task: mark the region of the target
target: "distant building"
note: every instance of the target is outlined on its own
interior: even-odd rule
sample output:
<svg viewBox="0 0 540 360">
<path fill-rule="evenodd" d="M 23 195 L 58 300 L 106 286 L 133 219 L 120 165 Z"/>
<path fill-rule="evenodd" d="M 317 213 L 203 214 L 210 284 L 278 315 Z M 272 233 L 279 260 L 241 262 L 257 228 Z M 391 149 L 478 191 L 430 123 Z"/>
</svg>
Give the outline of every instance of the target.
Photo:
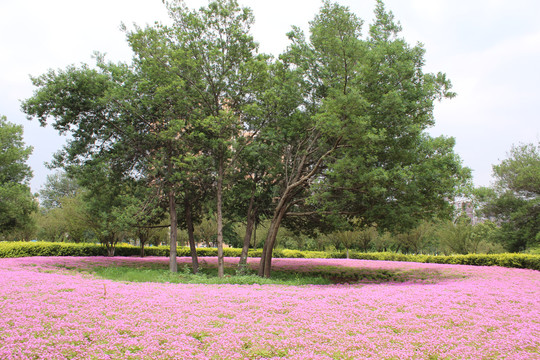
<svg viewBox="0 0 540 360">
<path fill-rule="evenodd" d="M 475 208 L 474 210 L 473 202 L 469 199 L 463 198 L 459 198 L 461 199 L 455 199 L 453 203 L 457 214 L 458 216 L 463 214 L 470 218 L 472 226 L 473 225 L 475 225 L 483 221 L 479 218 L 478 217 L 475 213 Z"/>
</svg>

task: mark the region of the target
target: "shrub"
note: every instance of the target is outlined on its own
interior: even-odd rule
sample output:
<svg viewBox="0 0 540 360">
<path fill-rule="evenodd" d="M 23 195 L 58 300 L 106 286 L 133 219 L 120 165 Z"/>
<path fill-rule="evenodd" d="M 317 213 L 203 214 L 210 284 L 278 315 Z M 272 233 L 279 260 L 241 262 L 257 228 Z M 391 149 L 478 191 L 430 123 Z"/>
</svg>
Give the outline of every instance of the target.
<svg viewBox="0 0 540 360">
<path fill-rule="evenodd" d="M 482 266 L 497 266 L 540 270 L 540 254 L 477 254 L 440 256 L 436 255 L 411 255 L 388 252 L 369 253 L 351 252 L 349 258 L 368 260 L 400 261 L 447 264 L 456 264 Z M 0 242 L 0 258 L 39 256 L 107 256 L 107 251 L 104 245 L 88 243 L 29 242 Z M 337 252 L 305 251 L 282 249 L 275 249 L 274 258 L 345 258 L 345 252 Z M 119 256 L 138 256 L 141 248 L 125 244 L 118 244 L 115 254 Z M 169 256 L 169 248 L 165 246 L 144 248 L 147 256 Z M 201 257 L 212 257 L 217 256 L 217 248 L 197 248 L 197 254 Z M 225 257 L 239 257 L 242 249 L 232 248 L 224 248 Z M 176 254 L 180 257 L 190 257 L 190 249 L 186 247 L 179 247 Z M 259 257 L 263 254 L 261 249 L 251 249 L 247 255 L 251 257 Z"/>
<path fill-rule="evenodd" d="M 306 257 L 304 253 L 304 252 L 297 250 L 292 250 L 284 249 L 281 251 L 282 257 L 287 258 L 304 258 Z"/>
</svg>

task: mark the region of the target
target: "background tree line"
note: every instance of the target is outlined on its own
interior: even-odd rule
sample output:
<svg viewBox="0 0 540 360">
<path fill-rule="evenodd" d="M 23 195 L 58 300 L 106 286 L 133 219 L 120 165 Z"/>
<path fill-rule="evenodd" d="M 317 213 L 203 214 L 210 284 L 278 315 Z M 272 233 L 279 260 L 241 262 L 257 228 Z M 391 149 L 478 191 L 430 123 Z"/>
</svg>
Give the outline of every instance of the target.
<svg viewBox="0 0 540 360">
<path fill-rule="evenodd" d="M 537 197 L 525 196 L 518 207 L 503 207 L 510 195 L 508 187 L 501 191 L 500 176 L 505 173 L 507 177 L 527 179 L 527 187 L 533 185 L 540 161 L 538 154 L 539 145 L 528 144 L 512 147 L 508 158 L 494 168 L 495 185 L 491 188 L 475 188 L 471 204 L 476 206 L 476 218 L 481 218 L 481 222 L 474 223 L 462 209 L 456 208 L 454 219 L 434 222 L 423 221 L 415 228 L 403 233 L 380 232 L 375 225 L 338 230 L 328 233 L 300 234 L 293 229 L 283 228 L 279 231 L 275 248 L 288 249 L 326 251 L 386 251 L 410 254 L 446 254 L 495 253 L 510 251 L 538 251 L 538 238 L 520 235 L 524 232 L 538 232 L 535 214 Z M 87 208 L 92 204 L 85 201 L 84 189 L 63 171 L 48 176 L 47 181 L 39 194 L 39 210 L 16 216 L 17 226 L 13 227 L 3 223 L 2 236 L 3 240 L 25 240 L 36 239 L 45 241 L 78 242 L 99 242 L 94 226 L 97 222 Z M 142 228 L 133 222 L 122 235 L 122 241 L 141 246 L 141 256 L 145 245 L 158 245 L 168 243 L 169 232 L 167 227 Z M 195 226 L 194 235 L 199 246 L 213 247 L 217 238 L 215 217 L 211 213 L 211 207 L 209 203 L 206 216 Z M 246 229 L 246 223 L 235 222 L 233 217 L 228 219 L 224 233 L 224 242 L 231 247 L 241 247 Z M 252 231 L 253 236 L 249 248 L 262 248 L 268 229 L 268 220 L 262 220 Z M 31 209 L 38 210 L 38 202 L 32 200 L 29 188 L 25 187 L 26 193 L 16 200 L 22 204 L 25 198 L 30 199 Z M 189 246 L 187 231 L 179 230 L 178 237 L 180 246 Z M 4 121 L 0 129 L 7 133 L 15 128 L 22 135 L 22 129 Z M 11 142 L 22 150 L 29 150 L 20 142 Z M 19 152 L 23 163 L 28 152 Z M 4 205 L 3 220 L 10 213 Z M 511 173 L 501 172 L 503 164 Z M 23 166 L 18 168 L 24 175 L 27 168 Z M 496 214 L 493 209 L 504 212 L 500 215 Z M 167 225 L 168 219 L 162 218 L 162 223 Z"/>
</svg>

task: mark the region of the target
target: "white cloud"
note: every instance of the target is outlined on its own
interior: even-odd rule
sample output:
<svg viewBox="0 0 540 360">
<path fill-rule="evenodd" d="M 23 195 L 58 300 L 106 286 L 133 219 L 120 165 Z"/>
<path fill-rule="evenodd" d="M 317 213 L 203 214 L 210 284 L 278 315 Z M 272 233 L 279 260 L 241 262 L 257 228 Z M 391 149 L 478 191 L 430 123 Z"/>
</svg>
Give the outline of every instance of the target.
<svg viewBox="0 0 540 360">
<path fill-rule="evenodd" d="M 434 22 L 444 17 L 447 12 L 450 5 L 448 1 L 440 0 L 413 0 L 412 5 L 413 9 L 421 16 L 425 18 L 430 19 Z"/>
<path fill-rule="evenodd" d="M 456 101 L 459 107 L 470 109 L 481 109 L 486 112 L 490 108 L 516 107 L 528 104 L 533 105 L 533 100 L 538 98 L 537 81 L 540 81 L 540 74 L 537 67 L 540 62 L 540 32 L 532 34 L 528 34 L 505 40 L 488 49 L 462 53 L 449 59 L 446 63 L 450 73 L 455 74 L 451 78 L 459 95 Z"/>
<path fill-rule="evenodd" d="M 433 132 L 457 137 L 457 151 L 475 171 L 479 183 L 487 185 L 492 164 L 503 158 L 513 143 L 534 141 L 538 137 L 539 123 L 537 106 L 540 96 L 538 85 L 540 81 L 540 24 L 537 18 L 540 11 L 540 1 L 529 0 L 385 0 L 387 9 L 392 10 L 404 28 L 404 35 L 410 43 L 423 42 L 426 49 L 427 71 L 445 71 L 454 84 L 459 97 L 436 105 L 437 125 Z M 0 5 L 0 68 L 0 114 L 8 115 L 9 121 L 25 124 L 25 140 L 36 147 L 31 165 L 35 169 L 34 191 L 38 190 L 47 172 L 42 165 L 63 142 L 52 129 L 41 129 L 35 122 L 29 123 L 20 111 L 18 99 L 30 97 L 33 90 L 27 74 L 39 75 L 50 68 L 63 68 L 70 64 L 83 62 L 92 63 L 91 55 L 94 50 L 106 52 L 111 60 L 129 60 L 130 52 L 119 26 L 122 21 L 129 25 L 135 22 L 141 25 L 159 20 L 167 21 L 166 11 L 160 0 L 97 0 L 84 2 L 69 0 L 1 0 Z M 292 25 L 299 25 L 305 29 L 321 5 L 321 1 L 301 0 L 238 0 L 254 10 L 256 21 L 253 31 L 256 40 L 260 41 L 262 51 L 278 54 L 288 45 L 285 35 Z M 347 5 L 365 21 L 364 33 L 373 17 L 374 0 L 338 0 L 341 4 Z M 207 0 L 186 0 L 188 6 L 196 8 L 206 4 Z"/>
</svg>

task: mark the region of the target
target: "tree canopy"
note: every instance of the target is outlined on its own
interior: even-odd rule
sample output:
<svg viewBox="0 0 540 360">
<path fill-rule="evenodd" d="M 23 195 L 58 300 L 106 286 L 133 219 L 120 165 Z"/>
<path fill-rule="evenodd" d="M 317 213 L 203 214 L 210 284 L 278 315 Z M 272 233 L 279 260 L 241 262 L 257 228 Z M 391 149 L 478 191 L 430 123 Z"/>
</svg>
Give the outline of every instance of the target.
<svg viewBox="0 0 540 360">
<path fill-rule="evenodd" d="M 270 222 L 259 270 L 260 276 L 270 276 L 272 256 L 277 234 L 282 224 L 298 230 L 298 224 L 309 224 L 309 230 L 334 228 L 347 221 L 369 226 L 374 223 L 382 230 L 406 230 L 414 227 L 423 219 L 450 216 L 448 201 L 471 176 L 453 150 L 454 140 L 446 137 L 431 138 L 425 130 L 434 124 L 433 109 L 435 101 L 452 97 L 451 85 L 444 74 L 424 74 L 424 49 L 419 45 L 412 47 L 399 37 L 400 26 L 381 1 L 377 1 L 374 21 L 367 36 L 362 35 L 363 22 L 346 7 L 326 0 L 310 25 L 309 38 L 296 26 L 289 34 L 290 46 L 278 59 L 260 53 L 250 31 L 254 20 L 251 11 L 232 0 L 217 0 L 198 10 L 189 10 L 182 1 L 166 2 L 173 24 L 169 26 L 158 24 L 125 32 L 134 55 L 131 63 L 109 63 L 99 54 L 95 68 L 85 65 L 47 73 L 31 79 L 37 89 L 32 97 L 23 102 L 23 111 L 43 124 L 50 122 L 58 131 L 71 133 L 72 138 L 56 158 L 55 164 L 79 175 L 79 179 L 91 179 L 89 186 L 97 185 L 94 199 L 127 201 L 128 184 L 145 184 L 168 210 L 171 227 L 171 271 L 176 271 L 176 227 L 179 222 L 193 235 L 193 222 L 201 218 L 202 199 L 215 201 L 219 273 L 223 276 L 223 209 L 231 205 L 230 216 L 245 216 L 247 224 L 244 242 L 248 246 L 253 224 L 262 213 Z M 237 209 L 244 202 L 245 211 Z"/>
<path fill-rule="evenodd" d="M 0 115 L 0 235 L 4 234 L 15 229 L 24 228 L 30 221 L 30 214 L 37 209 L 37 205 L 31 192 L 28 183 L 32 176 L 31 169 L 26 163 L 32 152 L 32 147 L 26 146 L 23 141 L 23 131 L 22 126 L 13 124 L 7 121 L 6 117 Z"/>
<path fill-rule="evenodd" d="M 285 66 L 298 86 L 296 90 L 300 97 L 292 112 L 278 125 L 280 129 L 290 129 L 291 138 L 281 142 L 283 146 L 280 154 L 282 170 L 276 180 L 281 182 L 280 192 L 264 250 L 259 275 L 269 276 L 272 250 L 280 223 L 288 218 L 302 216 L 342 215 L 350 220 L 359 219 L 366 225 L 376 223 L 381 230 L 403 231 L 416 226 L 421 219 L 450 216 L 452 208 L 448 202 L 471 176 L 469 170 L 462 167 L 459 157 L 453 152 L 454 140 L 442 137 L 433 139 L 424 131 L 434 124 L 433 109 L 435 101 L 453 97 L 450 83 L 443 74 L 423 74 L 424 51 L 420 45 L 411 48 L 399 35 L 400 27 L 381 1 L 377 2 L 375 13 L 376 18 L 367 38 L 362 38 L 361 31 L 363 23 L 346 7 L 325 0 L 319 13 L 311 23 L 309 39 L 298 27 L 289 33 L 291 44 L 282 57 Z"/>
<path fill-rule="evenodd" d="M 69 177 L 65 172 L 60 171 L 47 176 L 46 182 L 41 190 L 39 191 L 40 205 L 46 209 L 50 209 L 62 206 L 63 199 L 75 197 L 80 187 L 75 180 Z"/>
<path fill-rule="evenodd" d="M 511 251 L 521 251 L 540 244 L 540 142 L 513 146 L 509 152 L 507 159 L 502 160 L 500 164 L 493 166 L 493 175 L 495 182 L 493 188 L 481 188 L 476 190 L 476 195 L 483 206 L 481 210 L 485 216 L 494 218 L 501 223 L 500 241 Z"/>
</svg>

